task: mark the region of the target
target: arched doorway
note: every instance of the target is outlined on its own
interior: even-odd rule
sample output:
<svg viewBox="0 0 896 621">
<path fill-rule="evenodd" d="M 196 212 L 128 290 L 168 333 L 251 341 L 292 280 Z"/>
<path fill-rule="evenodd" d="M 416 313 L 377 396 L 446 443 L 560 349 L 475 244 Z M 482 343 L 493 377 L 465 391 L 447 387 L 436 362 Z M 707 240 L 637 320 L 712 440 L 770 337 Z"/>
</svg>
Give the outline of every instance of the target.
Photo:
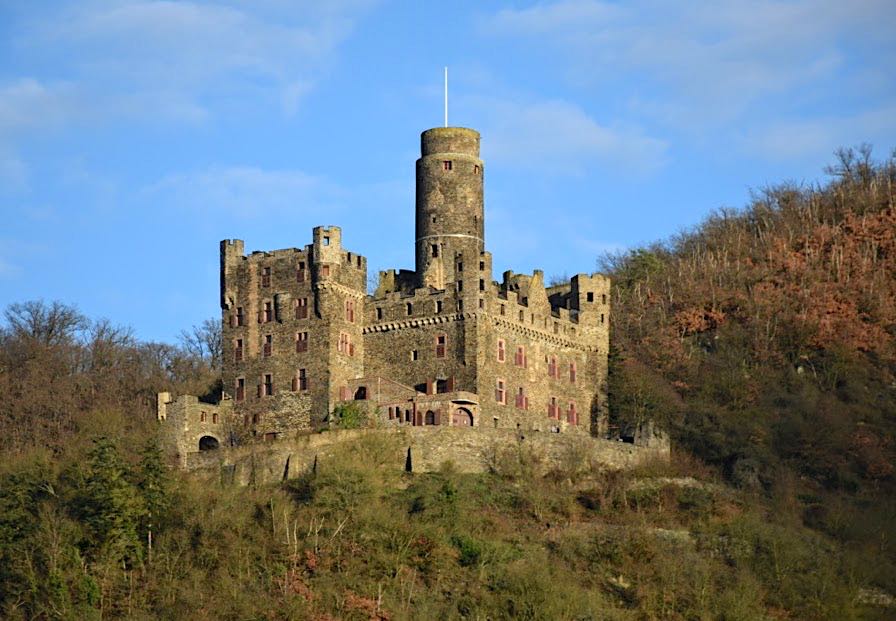
<svg viewBox="0 0 896 621">
<path fill-rule="evenodd" d="M 215 450 L 219 448 L 219 441 L 212 436 L 202 436 L 199 441 L 199 450 L 202 451 Z"/>
<path fill-rule="evenodd" d="M 435 414 L 432 410 L 428 410 L 425 415 L 424 422 L 425 425 L 436 425 Z"/>
<path fill-rule="evenodd" d="M 459 408 L 452 414 L 452 426 L 473 426 L 473 415 L 467 408 Z"/>
</svg>

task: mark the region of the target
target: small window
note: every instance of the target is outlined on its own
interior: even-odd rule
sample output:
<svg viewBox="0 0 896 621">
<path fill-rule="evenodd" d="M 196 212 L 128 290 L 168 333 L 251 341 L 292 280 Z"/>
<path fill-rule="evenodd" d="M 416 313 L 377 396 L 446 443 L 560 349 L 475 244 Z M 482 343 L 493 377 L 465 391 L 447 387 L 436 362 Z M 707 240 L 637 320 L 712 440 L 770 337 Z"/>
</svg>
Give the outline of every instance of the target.
<svg viewBox="0 0 896 621">
<path fill-rule="evenodd" d="M 296 335 L 295 345 L 296 353 L 300 353 L 308 351 L 308 332 L 297 332 Z"/>
<path fill-rule="evenodd" d="M 484 279 L 479 279 L 479 290 L 481 291 L 485 291 L 485 283 Z"/>
<path fill-rule="evenodd" d="M 273 336 L 269 334 L 264 336 L 263 353 L 263 357 L 269 357 L 272 355 L 273 341 Z"/>
<path fill-rule="evenodd" d="M 262 270 L 261 283 L 262 287 L 270 287 L 271 283 L 271 267 L 263 267 Z"/>
<path fill-rule="evenodd" d="M 438 244 L 432 244 L 431 247 L 431 256 L 436 259 L 439 255 L 439 248 Z"/>
<path fill-rule="evenodd" d="M 548 416 L 555 419 L 559 417 L 559 407 L 557 402 L 557 398 L 552 396 L 548 405 Z"/>
<path fill-rule="evenodd" d="M 484 303 L 484 299 L 480 298 L 478 301 L 478 305 L 480 309 L 484 309 L 485 304 Z"/>
<path fill-rule="evenodd" d="M 354 323 L 355 319 L 355 305 L 354 300 L 345 300 L 345 317 L 346 321 L 350 323 Z"/>
<path fill-rule="evenodd" d="M 339 340 L 337 346 L 337 350 L 341 353 L 345 354 L 349 356 L 354 356 L 354 346 L 352 342 L 351 335 L 346 333 L 340 333 Z"/>
<path fill-rule="evenodd" d="M 243 359 L 243 339 L 235 339 L 234 344 L 234 362 L 241 362 Z"/>
<path fill-rule="evenodd" d="M 237 378 L 235 384 L 235 400 L 239 402 L 244 401 L 245 397 L 245 378 Z"/>
<path fill-rule="evenodd" d="M 321 268 L 321 275 L 324 279 L 325 278 L 330 276 L 330 266 L 328 265 L 323 265 Z"/>
<path fill-rule="evenodd" d="M 607 303 L 607 298 L 606 294 L 602 294 L 602 304 L 606 305 Z"/>
<path fill-rule="evenodd" d="M 218 422 L 218 414 L 219 413 L 215 412 L 212 415 L 212 422 L 213 424 L 217 424 Z"/>
<path fill-rule="evenodd" d="M 456 284 L 456 288 L 457 292 L 462 292 L 463 290 L 463 281 L 458 280 Z"/>
<path fill-rule="evenodd" d="M 262 396 L 272 396 L 274 393 L 273 378 L 272 374 L 266 374 L 263 376 L 262 391 Z"/>
<path fill-rule="evenodd" d="M 506 309 L 504 304 L 502 304 L 500 305 L 499 314 L 503 316 L 506 314 Z"/>
<path fill-rule="evenodd" d="M 502 379 L 497 379 L 496 382 L 495 396 L 496 402 L 503 405 L 506 404 L 506 394 L 505 381 Z"/>
<path fill-rule="evenodd" d="M 378 320 L 382 320 L 383 318 L 383 309 L 381 308 L 376 308 L 376 319 Z"/>
<path fill-rule="evenodd" d="M 593 302 L 594 300 L 594 293 L 592 292 L 588 292 L 586 297 L 588 302 Z"/>
<path fill-rule="evenodd" d="M 457 312 L 463 312 L 463 300 L 457 300 L 456 304 L 456 308 Z"/>
<path fill-rule="evenodd" d="M 603 324 L 605 323 L 605 315 L 606 314 L 602 313 L 600 315 L 600 323 Z"/>
<path fill-rule="evenodd" d="M 506 345 L 504 339 L 497 339 L 497 362 L 505 362 L 506 356 Z"/>
<path fill-rule="evenodd" d="M 300 320 L 308 318 L 308 298 L 299 298 L 295 300 L 295 317 Z"/>
<path fill-rule="evenodd" d="M 474 164 L 474 168 L 473 168 L 475 176 L 480 174 L 480 167 L 478 164 Z"/>
<path fill-rule="evenodd" d="M 514 362 L 515 365 L 523 368 L 527 368 L 527 358 L 525 348 L 524 346 L 518 346 L 516 352 Z"/>
<path fill-rule="evenodd" d="M 457 265 L 457 271 L 459 272 L 463 272 L 463 262 L 458 262 Z"/>
<path fill-rule="evenodd" d="M 325 246 L 329 246 L 330 244 L 330 237 L 328 236 L 324 236 L 323 239 L 323 245 Z"/>
<path fill-rule="evenodd" d="M 406 304 L 406 313 L 408 316 L 412 315 L 413 311 L 413 304 L 409 302 L 407 303 Z"/>
<path fill-rule="evenodd" d="M 273 306 L 272 302 L 264 302 L 263 319 L 263 323 L 268 323 L 273 321 Z"/>
<path fill-rule="evenodd" d="M 519 387 L 516 395 L 515 402 L 516 407 L 520 409 L 528 409 L 528 399 L 525 394 L 525 390 L 524 387 Z"/>
<path fill-rule="evenodd" d="M 441 334 L 436 336 L 436 342 L 435 353 L 437 358 L 443 358 L 446 356 L 447 340 L 447 335 Z"/>
<path fill-rule="evenodd" d="M 410 352 L 410 357 L 412 361 L 417 361 L 419 358 L 418 350 L 415 349 Z"/>
<path fill-rule="evenodd" d="M 436 216 L 432 216 L 431 221 L 434 225 L 435 224 L 437 220 Z"/>
<path fill-rule="evenodd" d="M 308 379 L 306 369 L 298 369 L 297 373 L 293 378 L 292 384 L 292 388 L 294 392 L 299 391 L 304 391 L 308 390 Z"/>
<path fill-rule="evenodd" d="M 305 261 L 300 261 L 296 269 L 296 280 L 300 283 L 305 282 L 306 278 L 306 272 Z"/>
<path fill-rule="evenodd" d="M 558 368 L 557 359 L 555 356 L 551 356 L 548 362 L 548 376 L 551 378 L 558 378 Z"/>
<path fill-rule="evenodd" d="M 244 308 L 241 306 L 236 308 L 236 326 L 245 326 L 245 319 Z"/>
<path fill-rule="evenodd" d="M 202 411 L 200 413 L 200 422 L 202 423 L 206 422 L 206 412 Z"/>
<path fill-rule="evenodd" d="M 569 365 L 569 382 L 575 384 L 577 381 L 577 365 L 575 361 L 571 361 Z"/>
<path fill-rule="evenodd" d="M 525 311 L 521 310 L 519 312 L 519 321 L 524 322 L 524 312 Z"/>
<path fill-rule="evenodd" d="M 453 162 L 449 160 L 445 160 L 447 161 L 443 161 L 443 169 L 446 171 L 451 171 L 453 168 Z"/>
<path fill-rule="evenodd" d="M 479 264 L 479 269 L 480 271 L 484 271 L 485 267 L 485 263 L 484 261 L 480 261 Z"/>
<path fill-rule="evenodd" d="M 575 402 L 569 402 L 569 405 L 567 415 L 567 421 L 569 424 L 576 425 L 578 424 L 577 410 Z"/>
</svg>

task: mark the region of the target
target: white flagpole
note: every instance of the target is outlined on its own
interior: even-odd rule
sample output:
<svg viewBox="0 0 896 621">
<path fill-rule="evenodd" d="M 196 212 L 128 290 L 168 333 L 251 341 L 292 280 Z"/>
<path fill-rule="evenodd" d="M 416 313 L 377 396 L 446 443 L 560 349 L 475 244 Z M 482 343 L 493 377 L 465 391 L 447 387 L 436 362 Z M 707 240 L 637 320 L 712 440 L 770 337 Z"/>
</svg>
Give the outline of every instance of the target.
<svg viewBox="0 0 896 621">
<path fill-rule="evenodd" d="M 447 129 L 448 125 L 448 70 L 447 65 L 444 69 L 444 125 Z"/>
</svg>

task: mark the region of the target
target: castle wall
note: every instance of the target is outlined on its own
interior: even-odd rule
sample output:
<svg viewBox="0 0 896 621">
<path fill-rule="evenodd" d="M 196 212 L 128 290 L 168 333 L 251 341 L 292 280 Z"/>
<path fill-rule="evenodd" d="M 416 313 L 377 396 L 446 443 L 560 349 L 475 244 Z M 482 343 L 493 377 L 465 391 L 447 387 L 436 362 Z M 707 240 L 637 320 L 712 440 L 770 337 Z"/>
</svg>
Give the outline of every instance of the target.
<svg viewBox="0 0 896 621">
<path fill-rule="evenodd" d="M 161 423 L 162 443 L 179 465 L 186 466 L 188 454 L 197 453 L 201 450 L 211 450 L 229 445 L 231 428 L 231 400 L 225 400 L 216 405 L 200 402 L 196 396 L 184 395 L 172 400 L 170 393 L 162 392 L 157 395 L 157 418 Z"/>
<path fill-rule="evenodd" d="M 650 459 L 668 459 L 669 447 L 651 448 L 575 434 L 536 432 L 520 432 L 511 429 L 439 427 L 402 427 L 372 430 L 348 430 L 306 435 L 287 441 L 238 447 L 215 453 L 196 453 L 188 456 L 187 469 L 216 482 L 241 485 L 271 483 L 305 474 L 315 467 L 319 470 L 340 467 L 341 460 L 337 457 L 341 451 L 351 451 L 354 443 L 366 441 L 380 442 L 383 450 L 393 453 L 392 462 L 396 470 L 404 470 L 409 448 L 413 472 L 434 472 L 450 462 L 457 471 L 468 473 L 486 472 L 500 465 L 501 460 L 520 454 L 526 455 L 545 470 L 556 469 L 570 473 L 592 467 L 615 469 L 631 468 Z"/>
</svg>

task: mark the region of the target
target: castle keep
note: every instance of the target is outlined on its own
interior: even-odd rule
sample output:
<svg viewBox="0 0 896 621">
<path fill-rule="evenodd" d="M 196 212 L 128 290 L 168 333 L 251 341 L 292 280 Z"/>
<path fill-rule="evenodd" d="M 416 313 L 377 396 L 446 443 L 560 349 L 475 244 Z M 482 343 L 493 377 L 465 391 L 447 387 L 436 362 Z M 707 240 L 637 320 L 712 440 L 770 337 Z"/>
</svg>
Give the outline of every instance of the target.
<svg viewBox="0 0 896 621">
<path fill-rule="evenodd" d="M 449 127 L 426 130 L 421 137 L 421 156 L 416 163 L 415 270 L 381 271 L 375 293 L 367 294 L 367 259 L 344 247 L 340 227 L 314 227 L 311 244 L 302 247 L 246 254 L 242 240 L 224 240 L 220 247 L 220 281 L 223 328 L 223 400 L 215 406 L 188 397 L 160 399 L 159 416 L 175 434 L 180 454 L 258 439 L 271 440 L 325 427 L 340 404 L 354 402 L 387 426 L 484 427 L 600 435 L 605 431 L 610 280 L 600 274 L 578 274 L 565 283 L 546 286 L 541 270 L 528 275 L 505 272 L 499 281 L 493 279 L 491 254 L 486 250 L 484 224 L 484 164 L 479 155 L 479 134 L 472 129 Z"/>
</svg>

